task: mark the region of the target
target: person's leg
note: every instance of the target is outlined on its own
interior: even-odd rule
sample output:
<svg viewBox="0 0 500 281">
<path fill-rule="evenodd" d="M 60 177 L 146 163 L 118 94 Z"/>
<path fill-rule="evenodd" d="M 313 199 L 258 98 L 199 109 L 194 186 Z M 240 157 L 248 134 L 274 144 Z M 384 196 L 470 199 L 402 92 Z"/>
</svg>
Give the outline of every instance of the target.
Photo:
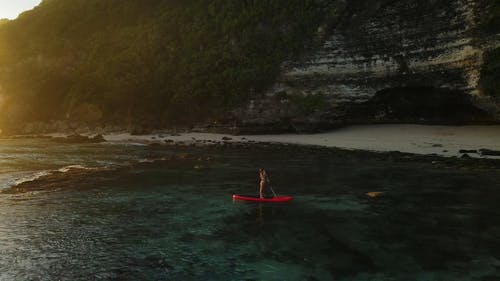
<svg viewBox="0 0 500 281">
<path fill-rule="evenodd" d="M 262 181 L 260 183 L 260 188 L 259 195 L 260 193 L 260 198 L 264 198 L 264 193 L 265 183 L 266 182 Z"/>
</svg>

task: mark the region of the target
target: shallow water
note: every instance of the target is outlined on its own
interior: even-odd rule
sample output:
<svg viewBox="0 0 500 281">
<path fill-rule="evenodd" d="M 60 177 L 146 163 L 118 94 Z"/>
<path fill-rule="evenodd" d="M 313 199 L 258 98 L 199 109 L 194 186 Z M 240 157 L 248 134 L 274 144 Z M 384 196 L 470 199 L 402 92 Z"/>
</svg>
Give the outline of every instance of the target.
<svg viewBox="0 0 500 281">
<path fill-rule="evenodd" d="M 498 280 L 500 276 L 500 173 L 494 170 L 436 169 L 432 164 L 419 161 L 405 163 L 368 157 L 327 155 L 319 153 L 265 150 L 260 153 L 235 149 L 179 151 L 166 148 L 116 145 L 57 145 L 41 140 L 0 141 L 0 185 L 8 186 L 42 171 L 57 170 L 68 165 L 80 165 L 88 168 L 115 167 L 116 171 L 96 176 L 92 173 L 73 186 L 62 186 L 59 190 L 0 195 L 0 280 Z M 263 166 L 268 169 L 276 192 L 296 196 L 290 204 L 263 204 L 232 202 L 231 194 L 257 192 L 257 168 Z M 364 194 L 373 191 L 384 192 L 381 196 L 372 199 Z"/>
</svg>

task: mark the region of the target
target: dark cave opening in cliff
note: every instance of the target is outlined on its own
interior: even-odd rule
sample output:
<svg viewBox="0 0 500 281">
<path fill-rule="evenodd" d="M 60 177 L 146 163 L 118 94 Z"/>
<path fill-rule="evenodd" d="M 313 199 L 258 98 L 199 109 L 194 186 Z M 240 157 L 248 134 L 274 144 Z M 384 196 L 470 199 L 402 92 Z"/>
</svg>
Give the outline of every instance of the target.
<svg viewBox="0 0 500 281">
<path fill-rule="evenodd" d="M 365 118 L 370 118 L 376 122 L 385 123 L 409 123 L 432 124 L 455 125 L 480 124 L 493 123 L 494 119 L 491 115 L 474 105 L 472 96 L 462 91 L 443 88 L 427 87 L 398 87 L 385 89 L 376 93 L 370 100 L 364 103 L 356 110 L 358 117 Z"/>
</svg>

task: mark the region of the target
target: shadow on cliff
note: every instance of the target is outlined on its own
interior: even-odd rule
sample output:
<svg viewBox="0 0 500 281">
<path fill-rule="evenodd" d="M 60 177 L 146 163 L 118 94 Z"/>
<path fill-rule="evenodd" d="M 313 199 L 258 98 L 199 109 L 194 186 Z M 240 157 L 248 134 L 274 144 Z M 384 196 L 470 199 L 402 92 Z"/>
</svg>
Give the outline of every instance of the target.
<svg viewBox="0 0 500 281">
<path fill-rule="evenodd" d="M 406 123 L 429 124 L 454 125 L 481 124 L 493 124 L 499 122 L 492 115 L 475 105 L 473 97 L 461 91 L 441 88 L 427 87 L 396 87 L 382 90 L 376 93 L 374 97 L 367 101 L 352 107 L 346 114 L 348 119 L 351 119 L 355 123 L 364 123 L 368 120 L 378 123 Z"/>
</svg>

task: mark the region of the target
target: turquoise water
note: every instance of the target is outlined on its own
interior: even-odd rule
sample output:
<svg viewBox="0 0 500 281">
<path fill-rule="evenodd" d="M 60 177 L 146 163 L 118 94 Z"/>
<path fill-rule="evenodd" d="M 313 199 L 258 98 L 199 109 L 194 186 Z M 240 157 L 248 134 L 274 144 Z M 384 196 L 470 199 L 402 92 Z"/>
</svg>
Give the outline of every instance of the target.
<svg viewBox="0 0 500 281">
<path fill-rule="evenodd" d="M 71 181 L 70 186 L 62 185 L 58 189 L 0 195 L 0 280 L 485 280 L 500 280 L 500 173 L 495 169 L 483 170 L 440 168 L 420 160 L 402 162 L 367 156 L 303 151 L 297 152 L 268 149 L 247 151 L 239 149 L 208 150 L 116 145 L 57 145 L 41 140 L 0 141 L 0 184 L 4 187 L 69 166 L 89 169 L 85 176 Z M 257 192 L 258 169 L 261 165 L 268 169 L 276 192 L 294 196 L 294 202 L 283 204 L 261 204 L 232 202 L 231 194 Z M 373 190 L 384 193 L 374 199 L 365 195 Z M 66 177 L 75 176 L 69 173 L 60 173 L 61 183 L 68 183 Z M 34 184 L 43 187 L 44 181 L 35 179 Z M 113 169 L 105 173 L 98 172 L 105 167 Z"/>
</svg>

